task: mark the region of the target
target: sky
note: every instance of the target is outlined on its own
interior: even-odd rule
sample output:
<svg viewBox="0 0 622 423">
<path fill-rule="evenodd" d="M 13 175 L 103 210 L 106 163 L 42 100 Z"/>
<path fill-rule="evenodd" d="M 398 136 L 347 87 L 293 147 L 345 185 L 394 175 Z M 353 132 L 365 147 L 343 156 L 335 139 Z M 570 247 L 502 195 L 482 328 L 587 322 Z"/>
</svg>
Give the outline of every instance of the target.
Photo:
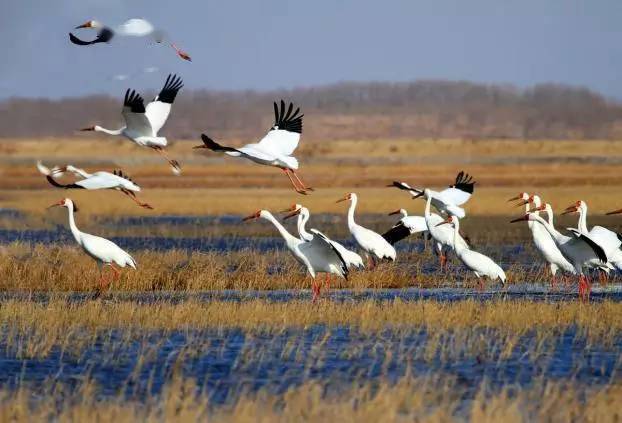
<svg viewBox="0 0 622 423">
<path fill-rule="evenodd" d="M 99 93 L 121 96 L 127 87 L 157 90 L 168 72 L 177 72 L 184 78 L 186 87 L 225 90 L 307 87 L 345 81 L 408 81 L 420 79 L 465 80 L 488 83 L 504 83 L 525 87 L 544 82 L 555 82 L 589 87 L 611 98 L 622 99 L 622 2 L 615 0 L 578 1 L 574 0 L 382 0 L 165 0 L 4 0 L 0 15 L 0 100 L 12 97 L 70 97 Z M 90 19 L 96 19 L 113 27 L 130 18 L 144 18 L 166 31 L 193 59 L 192 64 L 178 59 L 172 49 L 150 44 L 146 39 L 116 38 L 109 45 L 75 46 L 68 41 L 68 31 Z M 94 38 L 95 32 L 79 30 L 74 33 L 84 39 Z M 118 80 L 114 75 L 128 75 L 128 79 Z M 156 72 L 144 72 L 145 68 L 158 68 Z"/>
</svg>

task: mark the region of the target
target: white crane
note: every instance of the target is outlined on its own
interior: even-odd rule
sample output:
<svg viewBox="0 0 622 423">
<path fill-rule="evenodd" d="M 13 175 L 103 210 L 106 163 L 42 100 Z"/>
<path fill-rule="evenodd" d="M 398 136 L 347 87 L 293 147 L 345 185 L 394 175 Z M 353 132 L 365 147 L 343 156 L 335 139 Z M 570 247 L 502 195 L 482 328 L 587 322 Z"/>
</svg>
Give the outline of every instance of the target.
<svg viewBox="0 0 622 423">
<path fill-rule="evenodd" d="M 136 196 L 136 192 L 142 190 L 131 178 L 120 170 L 114 170 L 113 173 L 103 171 L 99 171 L 91 174 L 79 168 L 69 165 L 60 167 L 56 166 L 50 170 L 38 160 L 37 165 L 39 172 L 46 176 L 47 181 L 52 185 L 58 188 L 71 189 L 84 189 L 88 190 L 111 189 L 119 191 L 126 195 L 141 207 L 148 209 L 154 209 L 149 204 L 140 202 Z M 61 184 L 54 179 L 60 177 L 66 172 L 69 172 L 84 179 L 68 184 Z"/>
<path fill-rule="evenodd" d="M 433 195 L 432 204 L 441 214 L 448 215 L 454 215 L 463 219 L 466 215 L 465 210 L 461 206 L 467 202 L 471 197 L 474 191 L 474 186 L 476 183 L 471 176 L 462 171 L 457 174 L 454 184 L 439 192 L 427 189 Z M 425 196 L 425 190 L 414 188 L 403 182 L 395 181 L 388 187 L 396 187 L 399 189 L 408 191 L 412 196 L 413 199 Z"/>
<path fill-rule="evenodd" d="M 312 287 L 314 303 L 320 295 L 321 286 L 315 282 L 316 274 L 321 272 L 326 273 L 327 281 L 330 274 L 334 274 L 347 280 L 348 273 L 348 269 L 344 260 L 336 249 L 332 245 L 329 239 L 320 232 L 312 228 L 310 232 L 314 235 L 312 241 L 304 241 L 290 234 L 274 217 L 268 210 L 258 210 L 257 212 L 244 218 L 243 221 L 262 218 L 272 223 L 276 228 L 285 241 L 287 247 L 296 260 L 303 264 L 313 279 Z"/>
<path fill-rule="evenodd" d="M 312 241 L 315 236 L 306 230 L 306 224 L 310 217 L 310 213 L 308 209 L 299 204 L 295 204 L 282 212 L 289 212 L 289 214 L 284 217 L 284 220 L 298 215 L 297 224 L 297 228 L 301 240 Z M 348 249 L 344 246 L 336 241 L 329 239 L 330 244 L 338 251 L 344 260 L 348 269 L 354 268 L 364 268 L 364 264 L 360 255 L 355 252 Z"/>
<path fill-rule="evenodd" d="M 299 143 L 302 131 L 303 114 L 299 114 L 300 108 L 293 111 L 293 103 L 290 103 L 286 113 L 285 101 L 280 100 L 280 112 L 278 105 L 274 102 L 275 123 L 268 132 L 259 142 L 245 145 L 238 148 L 226 146 L 219 144 L 205 134 L 200 135 L 204 144 L 193 148 L 197 149 L 204 148 L 217 152 L 223 152 L 229 156 L 242 157 L 259 164 L 280 168 L 288 177 L 295 190 L 301 194 L 307 194 L 307 191 L 313 191 L 313 188 L 308 187 L 301 181 L 296 172 L 299 167 L 298 160 L 292 155 Z"/>
<path fill-rule="evenodd" d="M 77 228 L 73 214 L 79 210 L 71 199 L 65 198 L 47 208 L 59 206 L 67 208 L 70 228 L 75 240 L 85 253 L 91 257 L 96 261 L 100 271 L 100 291 L 108 287 L 110 283 L 110 279 L 104 279 L 103 266 L 109 266 L 113 271 L 113 276 L 115 281 L 119 279 L 120 271 L 115 266 L 115 264 L 121 268 L 128 266 L 136 270 L 136 261 L 126 252 L 110 240 L 97 236 L 82 232 Z"/>
<path fill-rule="evenodd" d="M 601 266 L 607 263 L 607 257 L 602 247 L 592 240 L 589 235 L 583 234 L 579 231 L 573 228 L 568 229 L 572 236 L 566 236 L 557 231 L 554 226 L 538 215 L 530 212 L 519 218 L 512 220 L 511 223 L 523 221 L 531 221 L 538 222 L 545 227 L 554 240 L 557 246 L 563 255 L 573 266 L 577 275 L 579 275 L 579 294 L 582 299 L 589 298 L 590 284 L 589 278 L 584 274 L 584 268 L 592 268 Z M 552 214 L 552 209 L 548 203 L 540 207 L 544 209 L 550 208 Z"/>
<path fill-rule="evenodd" d="M 445 224 L 449 224 L 453 226 L 453 233 L 455 250 L 456 254 L 465 266 L 475 273 L 480 282 L 480 287 L 483 287 L 482 277 L 487 277 L 494 281 L 499 279 L 503 285 L 506 281 L 506 276 L 502 268 L 490 258 L 481 253 L 470 249 L 460 241 L 459 226 L 459 219 L 455 216 L 450 216 L 445 220 L 436 225 L 441 226 Z"/>
<path fill-rule="evenodd" d="M 587 218 L 588 208 L 586 202 L 579 200 L 574 204 L 566 208 L 562 214 L 579 213 L 577 229 L 583 234 L 587 234 L 603 248 L 607 256 L 610 267 L 622 272 L 622 250 L 620 250 L 622 243 L 619 234 L 601 226 L 594 226 L 588 230 L 587 223 Z"/>
<path fill-rule="evenodd" d="M 434 196 L 431 190 L 425 189 L 423 194 L 426 199 L 426 205 L 424 213 L 424 217 L 430 234 L 434 241 L 435 245 L 434 251 L 439 257 L 441 271 L 447 268 L 447 258 L 446 253 L 448 249 L 456 250 L 455 241 L 457 240 L 463 250 L 470 248 L 459 232 L 458 237 L 454 237 L 454 232 L 450 227 L 439 225 L 445 220 L 439 215 L 431 212 L 431 205 L 434 199 Z"/>
<path fill-rule="evenodd" d="M 169 74 L 162 89 L 152 102 L 145 106 L 143 98 L 136 91 L 128 89 L 125 94 L 122 114 L 125 121 L 125 126 L 114 130 L 104 128 L 96 125 L 82 129 L 82 131 L 90 131 L 101 132 L 111 135 L 123 136 L 133 141 L 138 145 L 151 148 L 165 157 L 171 166 L 174 173 L 178 175 L 181 171 L 179 163 L 175 160 L 170 159 L 164 150 L 168 143 L 165 137 L 158 136 L 158 132 L 165 124 L 179 90 L 183 87 L 183 82 L 178 76 Z"/>
<path fill-rule="evenodd" d="M 180 49 L 172 42 L 166 40 L 166 35 L 164 31 L 158 30 L 147 20 L 138 18 L 131 18 L 115 28 L 107 26 L 96 20 L 90 20 L 74 28 L 77 29 L 95 29 L 99 31 L 95 40 L 85 41 L 76 37 L 73 33 L 69 33 L 69 39 L 74 45 L 84 46 L 102 43 L 108 43 L 117 35 L 131 37 L 144 37 L 149 36 L 158 44 L 165 42 L 173 48 L 178 56 L 184 60 L 191 61 L 191 57 L 184 51 Z"/>
<path fill-rule="evenodd" d="M 357 204 L 358 199 L 356 193 L 350 193 L 336 202 L 349 201 L 351 202 L 348 212 L 348 228 L 358 244 L 366 253 L 367 257 L 370 262 L 369 264 L 372 269 L 376 266 L 375 259 L 382 260 L 387 259 L 393 261 L 396 259 L 396 252 L 393 246 L 388 242 L 379 234 L 369 229 L 357 224 L 354 219 L 354 214 Z"/>
<path fill-rule="evenodd" d="M 554 239 L 544 227 L 536 222 L 532 221 L 528 221 L 527 223 L 532 235 L 535 247 L 549 265 L 552 277 L 550 285 L 555 286 L 557 270 L 561 269 L 564 273 L 576 274 L 574 267 L 563 255 L 555 243 Z M 540 197 L 536 195 L 530 195 L 524 192 L 517 197 L 509 200 L 511 201 L 519 199 L 522 201 L 516 206 L 525 206 L 525 213 L 529 213 L 531 203 L 534 207 L 533 212 L 539 215 L 539 210 L 542 205 Z M 553 226 L 553 214 L 551 209 L 542 208 L 547 213 L 548 223 Z"/>
<path fill-rule="evenodd" d="M 424 216 L 409 216 L 405 209 L 400 209 L 388 214 L 393 215 L 399 214 L 402 216 L 398 222 L 382 235 L 392 246 L 399 241 L 415 233 L 423 233 L 424 238 L 430 234 Z"/>
</svg>

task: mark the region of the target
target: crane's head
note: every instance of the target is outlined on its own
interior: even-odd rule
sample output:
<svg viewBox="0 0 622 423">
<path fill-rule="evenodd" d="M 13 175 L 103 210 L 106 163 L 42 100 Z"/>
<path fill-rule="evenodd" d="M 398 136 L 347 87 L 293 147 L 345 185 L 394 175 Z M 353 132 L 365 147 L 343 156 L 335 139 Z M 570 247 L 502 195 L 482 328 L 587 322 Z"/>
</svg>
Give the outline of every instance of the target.
<svg viewBox="0 0 622 423">
<path fill-rule="evenodd" d="M 527 204 L 529 200 L 530 196 L 529 194 L 525 192 L 521 192 L 516 196 L 509 199 L 508 202 L 517 201 L 521 200 L 520 201 L 516 206 L 521 206 Z"/>
<path fill-rule="evenodd" d="M 282 213 L 288 213 L 301 209 L 303 206 L 299 204 L 292 204 L 290 207 L 279 212 Z"/>
<path fill-rule="evenodd" d="M 452 215 L 450 215 L 445 220 L 441 222 L 436 225 L 437 227 L 446 224 L 450 224 L 453 226 L 457 225 L 458 223 L 458 219 L 456 216 Z"/>
<path fill-rule="evenodd" d="M 586 207 L 585 203 L 583 201 L 579 200 L 580 201 L 577 201 L 573 204 L 567 207 L 562 214 L 562 215 L 575 213 L 579 212 L 582 208 Z"/>
<path fill-rule="evenodd" d="M 89 20 L 83 24 L 76 27 L 75 29 L 90 28 L 102 28 L 103 26 L 101 23 L 95 20 Z"/>
<path fill-rule="evenodd" d="M 53 204 L 47 207 L 49 208 L 47 209 L 59 206 L 68 208 L 69 209 L 74 211 L 72 212 L 78 212 L 78 208 L 75 202 L 68 198 L 64 198 Z"/>
<path fill-rule="evenodd" d="M 247 221 L 257 219 L 261 217 L 264 210 L 257 210 L 257 211 L 250 215 L 243 218 L 242 221 Z"/>
<path fill-rule="evenodd" d="M 354 200 L 357 198 L 355 193 L 348 193 L 342 198 L 338 200 L 337 199 L 337 203 L 345 201 Z"/>
<path fill-rule="evenodd" d="M 552 208 L 550 204 L 548 203 L 543 203 L 534 209 L 533 212 L 537 212 L 544 211 L 548 212 L 552 214 Z"/>
<path fill-rule="evenodd" d="M 404 217 L 406 217 L 408 215 L 406 210 L 404 209 L 400 209 L 393 211 L 388 214 L 389 216 L 394 215 L 400 214 Z"/>
</svg>

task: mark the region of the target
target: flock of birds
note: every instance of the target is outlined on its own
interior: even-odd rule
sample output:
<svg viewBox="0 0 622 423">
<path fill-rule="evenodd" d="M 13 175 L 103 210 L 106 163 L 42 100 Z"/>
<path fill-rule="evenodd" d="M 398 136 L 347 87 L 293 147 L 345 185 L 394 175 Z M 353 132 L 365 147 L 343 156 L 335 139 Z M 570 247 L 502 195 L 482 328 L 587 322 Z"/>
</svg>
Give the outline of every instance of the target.
<svg viewBox="0 0 622 423">
<path fill-rule="evenodd" d="M 390 185 L 426 202 L 423 216 L 410 216 L 403 208 L 393 213 L 403 217 L 383 235 L 360 225 L 354 219 L 359 196 L 351 192 L 337 202 L 349 201 L 347 221 L 349 231 L 367 259 L 367 267 L 372 270 L 379 261 L 396 259 L 395 243 L 411 235 L 419 233 L 432 240 L 434 253 L 438 256 L 441 271 L 447 267 L 447 254 L 451 251 L 480 281 L 482 287 L 484 278 L 506 284 L 505 271 L 488 256 L 474 250 L 460 231 L 460 220 L 467 216 L 463 207 L 472 197 L 476 183 L 469 175 L 461 171 L 450 186 L 440 191 L 415 188 L 403 182 L 394 182 Z M 569 235 L 564 235 L 554 228 L 552 207 L 535 195 L 522 193 L 511 200 L 525 207 L 525 215 L 511 222 L 527 221 L 536 248 L 550 267 L 553 284 L 559 271 L 565 278 L 575 274 L 579 279 L 579 294 L 583 299 L 589 296 L 592 270 L 607 275 L 612 269 L 622 270 L 622 241 L 618 234 L 599 225 L 587 230 L 587 204 L 581 200 L 567 209 L 563 213 L 579 213 L 578 228 L 569 228 Z M 351 269 L 366 267 L 362 257 L 316 229 L 305 229 L 311 212 L 298 203 L 286 210 L 284 219 L 297 217 L 298 236 L 291 234 L 268 210 L 259 210 L 242 220 L 264 219 L 272 223 L 283 238 L 288 249 L 296 260 L 302 264 L 312 279 L 313 301 L 319 297 L 322 285 L 315 280 L 319 273 L 324 273 L 328 287 L 331 274 L 346 279 Z M 313 191 L 298 175 L 299 162 L 293 155 L 299 143 L 303 126 L 303 115 L 299 108 L 282 100 L 274 103 L 274 124 L 258 142 L 238 147 L 225 146 L 202 133 L 203 144 L 195 147 L 246 159 L 261 165 L 276 167 L 284 172 L 296 192 L 306 195 Z M 180 77 L 170 74 L 158 95 L 146 105 L 142 96 L 129 88 L 125 93 L 121 114 L 126 124 L 116 129 L 107 129 L 97 125 L 82 129 L 127 138 L 139 146 L 153 149 L 167 160 L 175 175 L 182 173 L 179 162 L 169 157 L 166 151 L 167 139 L 159 134 L 168 119 L 174 102 L 184 83 Z M 96 190 L 107 189 L 119 191 L 141 207 L 152 209 L 151 205 L 140 201 L 136 195 L 142 189 L 122 170 L 89 172 L 70 165 L 47 167 L 38 161 L 37 168 L 55 188 Z M 67 207 L 70 229 L 78 245 L 97 262 L 100 270 L 100 291 L 110 285 L 112 279 L 104 274 L 104 266 L 111 267 L 114 281 L 120 277 L 119 268 L 130 267 L 136 269 L 137 263 L 130 255 L 110 240 L 79 231 L 73 214 L 79 210 L 71 199 L 65 198 L 49 207 Z M 82 41 L 70 33 L 70 42 L 82 46 L 110 42 L 115 34 L 129 36 L 152 36 L 158 43 L 166 39 L 165 34 L 143 19 L 131 19 L 114 29 L 92 20 L 78 27 L 100 29 L 95 41 Z M 78 180 L 64 185 L 57 180 L 67 173 L 74 175 Z M 178 56 L 187 61 L 190 57 L 171 43 Z M 622 213 L 622 209 L 610 213 Z"/>
</svg>

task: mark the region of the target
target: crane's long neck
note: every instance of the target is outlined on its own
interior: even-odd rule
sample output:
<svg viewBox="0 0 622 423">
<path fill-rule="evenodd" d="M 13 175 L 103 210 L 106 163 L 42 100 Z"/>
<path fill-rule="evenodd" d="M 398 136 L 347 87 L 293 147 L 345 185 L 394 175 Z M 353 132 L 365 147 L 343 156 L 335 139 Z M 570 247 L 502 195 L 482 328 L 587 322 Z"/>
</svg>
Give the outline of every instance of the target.
<svg viewBox="0 0 622 423">
<path fill-rule="evenodd" d="M 308 212 L 303 212 L 299 213 L 297 224 L 297 228 L 300 236 L 302 240 L 309 241 L 313 240 L 313 235 L 306 231 L 306 224 L 309 219 L 310 216 Z"/>
<path fill-rule="evenodd" d="M 286 242 L 289 244 L 293 242 L 299 241 L 298 239 L 289 233 L 281 223 L 276 220 L 272 214 L 268 212 L 263 212 L 261 217 L 271 222 L 277 229 Z"/>
<path fill-rule="evenodd" d="M 566 241 L 567 237 L 566 237 L 555 229 L 554 226 L 545 220 L 540 216 L 535 214 L 532 214 L 532 215 L 536 221 L 543 225 L 553 238 L 558 244 Z"/>
<path fill-rule="evenodd" d="M 95 126 L 94 129 L 97 132 L 102 132 L 111 135 L 121 135 L 123 132 L 125 128 L 125 127 L 120 128 L 115 130 L 107 129 L 100 126 Z"/>
<path fill-rule="evenodd" d="M 588 233 L 587 224 L 587 208 L 580 207 L 578 211 L 579 214 L 578 225 L 577 229 L 582 233 Z"/>
<path fill-rule="evenodd" d="M 68 212 L 68 217 L 70 229 L 77 243 L 81 244 L 81 232 L 77 227 L 75 222 L 74 213 L 74 209 L 73 205 L 69 205 L 67 208 Z"/>
<path fill-rule="evenodd" d="M 554 226 L 554 216 L 552 211 L 549 207 L 548 209 L 547 207 L 546 212 L 548 220 L 548 223 L 552 226 Z"/>
<path fill-rule="evenodd" d="M 454 249 L 457 255 L 460 255 L 465 248 L 466 248 L 462 242 L 459 242 L 459 236 L 460 238 L 459 231 L 459 221 L 458 219 L 454 219 L 453 228 L 454 226 Z"/>
<path fill-rule="evenodd" d="M 352 196 L 351 201 L 351 203 L 348 212 L 348 226 L 350 230 L 351 232 L 355 226 L 356 228 L 356 223 L 354 219 L 354 214 L 357 204 L 358 200 L 356 196 Z"/>
<path fill-rule="evenodd" d="M 432 200 L 431 196 L 428 196 L 427 199 L 424 213 L 426 218 L 429 218 L 431 215 L 431 200 Z"/>
</svg>

